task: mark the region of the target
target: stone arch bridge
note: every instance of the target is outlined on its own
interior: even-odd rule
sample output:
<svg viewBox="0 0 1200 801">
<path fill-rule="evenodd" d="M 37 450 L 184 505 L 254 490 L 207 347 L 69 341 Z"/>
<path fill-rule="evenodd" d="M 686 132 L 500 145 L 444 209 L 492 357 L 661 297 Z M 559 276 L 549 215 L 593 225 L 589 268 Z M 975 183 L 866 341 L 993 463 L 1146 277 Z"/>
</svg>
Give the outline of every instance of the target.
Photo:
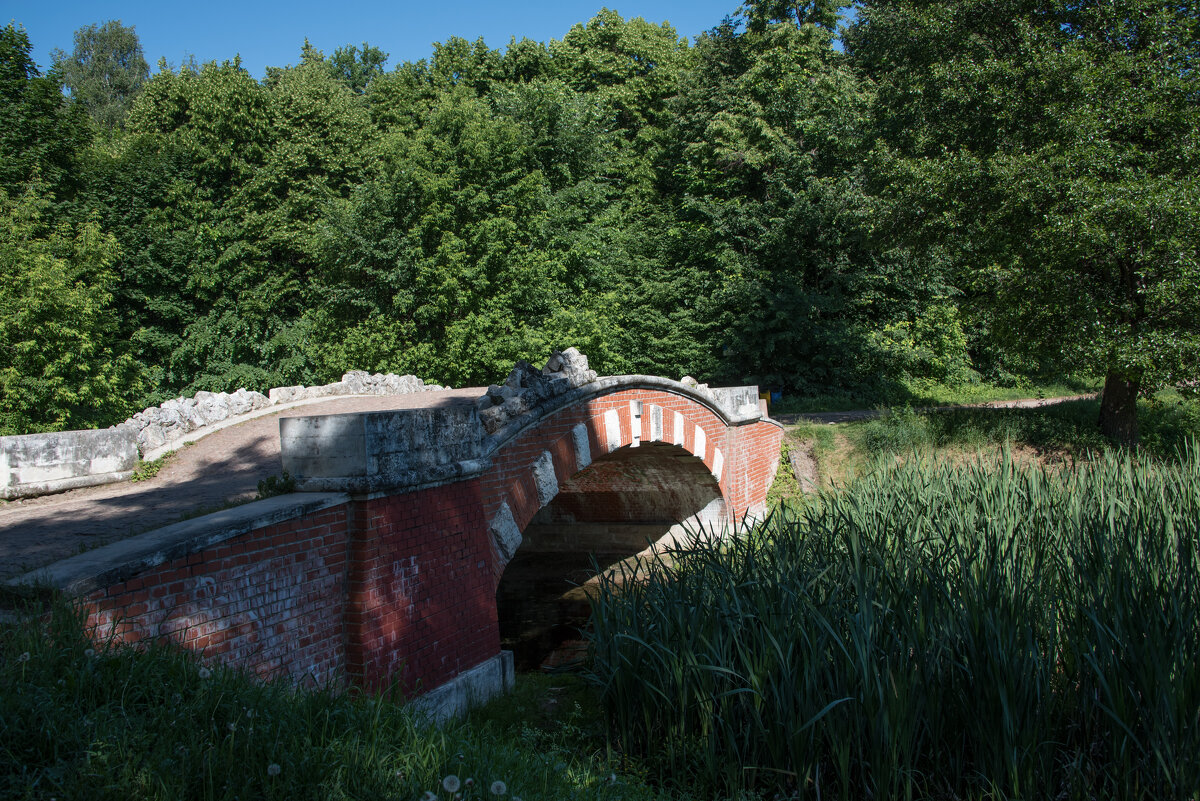
<svg viewBox="0 0 1200 801">
<path fill-rule="evenodd" d="M 152 532 L 138 554 L 71 586 L 84 600 L 100 635 L 111 633 L 128 642 L 166 636 L 215 660 L 250 668 L 265 677 L 284 676 L 321 685 L 346 681 L 374 689 L 398 683 L 440 716 L 457 711 L 468 698 L 491 695 L 511 681 L 512 655 L 501 650 L 496 594 L 510 562 L 526 550 L 637 552 L 635 543 L 670 536 L 682 522 L 726 526 L 760 515 L 778 464 L 782 427 L 767 417 L 755 387 L 713 388 L 651 376 L 597 377 L 574 349 L 555 355 L 541 372 L 525 363 L 475 401 L 438 401 L 434 393 L 424 408 L 284 418 L 279 420 L 282 467 L 295 478 L 297 492 L 218 513 L 230 519 L 204 527 L 205 517 Z"/>
</svg>

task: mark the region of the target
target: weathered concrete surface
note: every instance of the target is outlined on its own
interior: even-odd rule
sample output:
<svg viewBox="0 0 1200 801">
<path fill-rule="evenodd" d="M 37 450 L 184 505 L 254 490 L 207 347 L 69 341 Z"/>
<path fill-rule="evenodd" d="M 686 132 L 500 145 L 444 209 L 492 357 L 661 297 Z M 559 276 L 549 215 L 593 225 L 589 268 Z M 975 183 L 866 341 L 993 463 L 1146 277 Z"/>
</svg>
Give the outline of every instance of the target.
<svg viewBox="0 0 1200 801">
<path fill-rule="evenodd" d="M 27 497 L 128 479 L 137 465 L 138 453 L 134 433 L 126 428 L 117 427 L 109 429 L 61 432 L 0 437 L 0 498 L 9 499 Z"/>
<path fill-rule="evenodd" d="M 53 589 L 74 598 L 125 580 L 148 569 L 202 550 L 215 544 L 268 525 L 315 513 L 332 506 L 347 503 L 350 496 L 340 493 L 293 493 L 261 500 L 170 525 L 75 555 L 22 575 L 8 579 L 5 583 L 15 590 Z"/>
<path fill-rule="evenodd" d="M 256 498 L 257 482 L 280 473 L 279 417 L 392 409 L 472 405 L 485 391 L 483 387 L 392 396 L 336 398 L 257 418 L 213 433 L 173 455 L 154 478 L 136 483 L 127 482 L 73 490 L 59 494 L 0 503 L 0 579 L 11 577 L 98 546 Z"/>
<path fill-rule="evenodd" d="M 440 686 L 414 699 L 409 703 L 413 708 L 439 723 L 462 716 L 472 708 L 512 689 L 515 682 L 513 652 L 505 650 Z"/>
<path fill-rule="evenodd" d="M 331 491 L 372 492 L 449 480 L 477 472 L 481 465 L 483 431 L 475 405 L 448 406 L 279 419 L 283 469 L 295 478 L 297 489 L 308 491 Z"/>
</svg>

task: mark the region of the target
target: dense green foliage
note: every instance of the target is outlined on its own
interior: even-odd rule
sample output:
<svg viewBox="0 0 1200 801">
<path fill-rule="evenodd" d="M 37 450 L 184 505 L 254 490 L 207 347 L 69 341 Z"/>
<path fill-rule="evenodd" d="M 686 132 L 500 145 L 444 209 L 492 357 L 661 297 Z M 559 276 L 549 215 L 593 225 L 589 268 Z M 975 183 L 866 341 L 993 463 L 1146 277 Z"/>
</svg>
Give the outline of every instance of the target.
<svg viewBox="0 0 1200 801">
<path fill-rule="evenodd" d="M 297 62 L 255 80 L 235 61 L 146 71 L 134 29 L 115 21 L 83 28 L 46 76 L 33 64 L 23 28 L 0 29 L 0 184 L 10 230 L 22 213 L 26 232 L 5 234 L 14 298 L 52 279 L 46 309 L 87 309 L 62 325 L 72 332 L 43 335 L 36 316 L 5 321 L 15 342 L 51 341 L 46 355 L 0 350 L 0 432 L 10 433 L 117 422 L 125 412 L 179 393 L 329 381 L 347 369 L 394 370 L 456 385 L 494 381 L 518 358 L 541 359 L 554 347 L 579 346 L 602 372 L 641 372 L 778 386 L 803 394 L 839 394 L 860 401 L 896 400 L 913 384 L 1020 383 L 1033 375 L 1077 372 L 1108 377 L 1106 432 L 1132 440 L 1135 397 L 1161 386 L 1195 387 L 1200 373 L 1200 94 L 1194 89 L 1198 15 L 1191 4 L 863 0 L 848 31 L 836 27 L 845 2 L 752 0 L 691 44 L 664 25 L 604 10 L 549 43 L 513 40 L 503 51 L 455 37 L 436 45 L 428 58 L 386 69 L 387 54 L 365 42 L 325 55 L 304 42 Z M 69 372 L 55 359 L 68 340 L 80 343 Z"/>
<path fill-rule="evenodd" d="M 618 746 L 657 763 L 666 775 L 690 777 L 726 792 L 748 787 L 805 798 L 1065 798 L 1185 799 L 1200 787 L 1200 667 L 1192 656 L 1200 646 L 1200 463 L 1193 445 L 1174 460 L 1139 464 L 1119 453 L 1075 470 L 1018 467 L 1010 460 L 959 467 L 919 460 L 877 471 L 795 513 L 784 506 L 746 538 L 726 539 L 704 534 L 663 554 L 637 575 L 606 576 L 593 603 L 593 668 Z"/>
</svg>

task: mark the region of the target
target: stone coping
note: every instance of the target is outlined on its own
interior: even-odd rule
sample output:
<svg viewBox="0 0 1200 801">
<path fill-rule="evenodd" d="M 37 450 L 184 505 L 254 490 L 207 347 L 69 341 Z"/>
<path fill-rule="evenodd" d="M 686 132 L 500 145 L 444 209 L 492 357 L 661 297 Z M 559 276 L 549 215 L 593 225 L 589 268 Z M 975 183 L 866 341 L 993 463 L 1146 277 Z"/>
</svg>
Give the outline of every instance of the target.
<svg viewBox="0 0 1200 801">
<path fill-rule="evenodd" d="M 528 428 L 537 424 L 545 417 L 565 407 L 597 397 L 628 389 L 641 389 L 660 390 L 687 397 L 712 411 L 728 426 L 739 426 L 764 421 L 782 428 L 780 423 L 764 415 L 756 404 L 752 413 L 744 413 L 738 410 L 731 411 L 722 407 L 716 398 L 691 385 L 659 376 L 631 374 L 627 375 L 603 377 L 548 399 L 525 415 L 511 421 L 486 439 L 485 456 L 490 457 Z M 714 388 L 709 392 L 720 392 L 723 388 Z"/>
<path fill-rule="evenodd" d="M 299 407 L 346 399 L 384 397 L 379 395 L 356 395 L 333 395 L 295 400 L 266 406 L 240 415 L 230 417 L 216 423 L 198 428 L 157 448 L 148 450 L 142 457 L 144 461 L 152 461 L 175 451 L 212 433 L 255 419 Z"/>
<path fill-rule="evenodd" d="M 89 550 L 8 580 L 4 584 L 5 589 L 16 594 L 35 594 L 40 591 L 52 591 L 75 597 L 124 581 L 158 565 L 199 551 L 253 530 L 320 511 L 349 502 L 350 496 L 344 493 L 291 493 L 253 502 L 186 520 Z"/>
</svg>

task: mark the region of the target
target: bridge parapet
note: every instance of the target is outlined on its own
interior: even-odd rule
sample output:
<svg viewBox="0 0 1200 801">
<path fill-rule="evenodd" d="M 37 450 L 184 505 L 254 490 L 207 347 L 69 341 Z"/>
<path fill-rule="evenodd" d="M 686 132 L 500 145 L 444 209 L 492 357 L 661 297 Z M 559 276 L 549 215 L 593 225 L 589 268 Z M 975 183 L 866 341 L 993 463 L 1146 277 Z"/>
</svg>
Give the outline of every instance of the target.
<svg viewBox="0 0 1200 801">
<path fill-rule="evenodd" d="M 511 441 L 558 410 L 623 390 L 659 390 L 691 400 L 715 413 L 726 426 L 736 427 L 764 420 L 755 386 L 711 388 L 686 377 L 682 382 L 650 375 L 598 376 L 587 367 L 587 357 L 573 348 L 554 354 L 541 372 L 527 362 L 519 362 L 504 385 L 493 385 L 472 405 L 449 405 L 430 408 L 288 418 L 280 419 L 282 467 L 295 479 L 297 490 L 366 493 L 412 489 L 461 480 L 483 473 L 491 466 L 492 458 Z"/>
<path fill-rule="evenodd" d="M 213 519 L 197 518 L 167 546 L 147 538 L 121 562 L 130 566 L 83 590 L 101 634 L 112 632 L 132 642 L 162 636 L 267 676 L 311 676 L 321 682 L 339 677 L 371 689 L 401 683 L 411 695 L 456 686 L 467 694 L 496 692 L 511 680 L 501 648 L 496 595 L 510 560 L 548 543 L 557 549 L 592 550 L 599 535 L 627 544 L 633 533 L 691 518 L 719 526 L 761 509 L 777 466 L 782 428 L 760 409 L 755 387 L 714 388 L 652 376 L 595 377 L 582 360 L 564 351 L 555 371 L 518 365 L 516 386 L 492 387 L 481 399 L 444 397 L 420 409 L 281 419 L 282 462 L 302 491 L 341 492 L 286 519 L 255 515 L 217 535 Z M 298 495 L 281 504 L 305 506 Z"/>
</svg>

